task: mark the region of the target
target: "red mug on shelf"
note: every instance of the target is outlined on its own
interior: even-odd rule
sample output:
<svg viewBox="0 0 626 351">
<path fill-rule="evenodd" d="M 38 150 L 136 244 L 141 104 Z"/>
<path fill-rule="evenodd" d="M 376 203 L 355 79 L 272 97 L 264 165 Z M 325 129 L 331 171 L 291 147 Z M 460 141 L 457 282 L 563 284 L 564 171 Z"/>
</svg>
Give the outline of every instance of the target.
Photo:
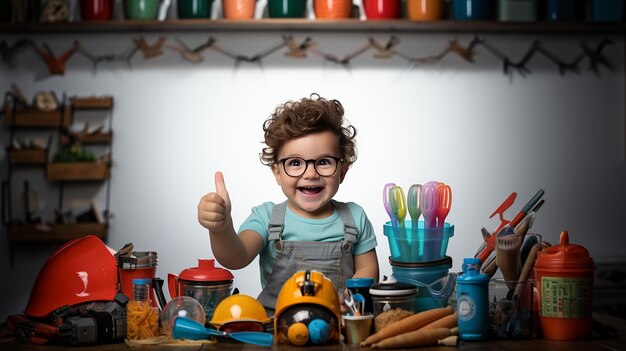
<svg viewBox="0 0 626 351">
<path fill-rule="evenodd" d="M 392 19 L 399 18 L 400 14 L 400 0 L 363 0 L 363 6 L 367 19 Z"/>
<path fill-rule="evenodd" d="M 83 21 L 104 21 L 111 20 L 113 15 L 114 0 L 80 0 L 81 17 Z"/>
</svg>

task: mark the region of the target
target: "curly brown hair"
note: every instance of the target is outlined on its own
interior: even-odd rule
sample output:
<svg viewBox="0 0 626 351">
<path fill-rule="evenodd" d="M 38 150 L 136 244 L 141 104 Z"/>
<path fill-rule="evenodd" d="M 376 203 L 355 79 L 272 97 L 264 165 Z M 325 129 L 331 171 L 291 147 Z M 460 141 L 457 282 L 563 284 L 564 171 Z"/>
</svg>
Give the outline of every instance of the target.
<svg viewBox="0 0 626 351">
<path fill-rule="evenodd" d="M 277 107 L 275 111 L 263 124 L 265 146 L 260 154 L 261 163 L 270 166 L 278 162 L 277 158 L 280 148 L 288 141 L 305 135 L 327 131 L 331 131 L 337 135 L 339 143 L 340 156 L 349 166 L 357 160 L 356 141 L 355 142 L 356 130 L 352 125 L 343 126 L 344 108 L 338 100 L 328 100 L 314 93 L 308 98 L 304 98 L 299 101 L 288 101 Z"/>
</svg>

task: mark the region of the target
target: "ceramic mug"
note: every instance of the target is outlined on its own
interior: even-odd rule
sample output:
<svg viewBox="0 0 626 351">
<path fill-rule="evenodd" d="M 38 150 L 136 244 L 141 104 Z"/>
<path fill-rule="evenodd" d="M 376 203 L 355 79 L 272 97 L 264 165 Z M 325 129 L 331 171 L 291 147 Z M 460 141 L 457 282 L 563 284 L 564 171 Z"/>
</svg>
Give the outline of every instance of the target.
<svg viewBox="0 0 626 351">
<path fill-rule="evenodd" d="M 11 7 L 11 1 L 5 1 L 0 1 L 0 22 L 10 22 L 11 20 L 11 12 L 12 14 Z"/>
<path fill-rule="evenodd" d="M 455 20 L 485 20 L 489 19 L 491 9 L 489 0 L 453 0 L 453 14 Z"/>
<path fill-rule="evenodd" d="M 316 18 L 320 19 L 343 18 L 350 18 L 352 11 L 352 0 L 313 0 L 314 4 L 314 10 Z"/>
<path fill-rule="evenodd" d="M 222 0 L 222 5 L 224 17 L 226 19 L 253 19 L 255 12 L 256 0 Z"/>
<path fill-rule="evenodd" d="M 177 8 L 178 18 L 183 19 L 193 19 L 210 18 L 211 14 L 212 0 L 177 0 Z"/>
<path fill-rule="evenodd" d="M 306 0 L 268 0 L 268 12 L 270 18 L 300 18 L 304 17 L 306 8 Z"/>
<path fill-rule="evenodd" d="M 444 5 L 442 0 L 407 0 L 407 15 L 410 20 L 423 21 L 430 21 L 437 20 L 442 18 Z"/>
<path fill-rule="evenodd" d="M 597 22 L 621 22 L 624 17 L 624 0 L 591 0 L 590 10 L 590 16 L 592 21 Z"/>
<path fill-rule="evenodd" d="M 111 20 L 113 16 L 113 12 L 114 2 L 111 0 L 81 0 L 80 4 L 81 16 L 82 21 L 102 21 Z"/>
<path fill-rule="evenodd" d="M 161 0 L 124 0 L 124 13 L 126 19 L 135 20 L 156 20 L 158 17 Z"/>
<path fill-rule="evenodd" d="M 574 21 L 579 20 L 579 0 L 546 0 L 545 4 L 546 8 L 546 21 Z"/>
<path fill-rule="evenodd" d="M 400 0 L 363 0 L 363 6 L 367 19 L 391 19 L 398 18 L 400 14 Z"/>
</svg>

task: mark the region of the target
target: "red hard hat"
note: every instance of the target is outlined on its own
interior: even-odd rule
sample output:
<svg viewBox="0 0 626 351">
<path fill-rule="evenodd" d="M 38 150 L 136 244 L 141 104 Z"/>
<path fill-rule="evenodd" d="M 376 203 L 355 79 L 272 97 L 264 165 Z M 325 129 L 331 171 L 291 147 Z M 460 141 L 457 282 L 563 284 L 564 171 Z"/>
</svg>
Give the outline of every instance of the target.
<svg viewBox="0 0 626 351">
<path fill-rule="evenodd" d="M 106 246 L 98 237 L 92 235 L 67 242 L 54 252 L 43 265 L 32 288 L 29 301 L 24 311 L 26 315 L 39 318 L 46 317 L 55 310 L 61 307 L 95 301 L 113 301 L 116 294 L 117 278 L 117 270 L 115 258 L 109 251 Z"/>
</svg>

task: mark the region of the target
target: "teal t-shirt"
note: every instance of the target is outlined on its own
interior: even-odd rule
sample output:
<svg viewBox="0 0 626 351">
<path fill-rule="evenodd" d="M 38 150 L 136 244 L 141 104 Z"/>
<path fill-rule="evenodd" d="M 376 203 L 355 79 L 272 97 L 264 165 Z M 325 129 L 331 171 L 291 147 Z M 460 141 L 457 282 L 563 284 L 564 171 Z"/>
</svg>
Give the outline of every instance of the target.
<svg viewBox="0 0 626 351">
<path fill-rule="evenodd" d="M 329 217 L 322 219 L 310 219 L 300 217 L 287 208 L 286 212 L 282 239 L 286 241 L 342 241 L 344 237 L 344 226 L 337 210 Z M 247 230 L 251 230 L 257 233 L 263 238 L 264 246 L 259 255 L 260 274 L 262 287 L 264 288 L 273 269 L 276 253 L 274 245 L 268 245 L 269 232 L 268 227 L 271 214 L 274 203 L 266 202 L 258 206 L 252 208 L 252 212 L 239 228 L 239 233 Z M 365 253 L 376 247 L 377 243 L 374 230 L 362 207 L 352 202 L 347 202 L 348 207 L 354 219 L 358 232 L 357 238 L 353 248 L 353 256 Z"/>
</svg>

